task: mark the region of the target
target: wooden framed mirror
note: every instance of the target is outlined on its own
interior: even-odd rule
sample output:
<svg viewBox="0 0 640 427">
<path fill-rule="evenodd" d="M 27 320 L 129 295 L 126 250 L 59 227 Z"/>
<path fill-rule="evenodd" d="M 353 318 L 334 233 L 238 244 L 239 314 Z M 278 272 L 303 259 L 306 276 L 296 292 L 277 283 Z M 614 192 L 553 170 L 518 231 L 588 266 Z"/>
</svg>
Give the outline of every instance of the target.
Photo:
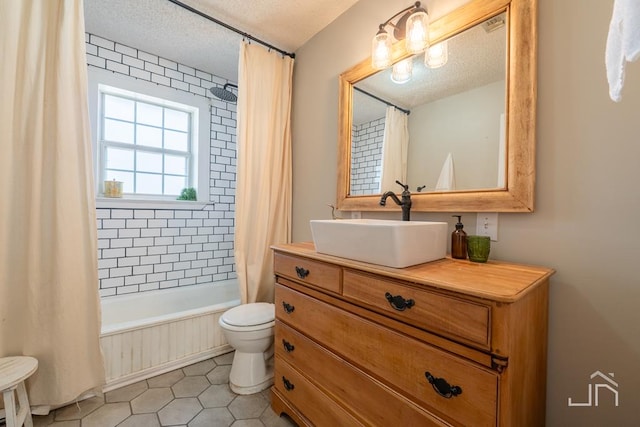
<svg viewBox="0 0 640 427">
<path fill-rule="evenodd" d="M 444 190 L 435 188 L 433 182 L 439 171 L 430 170 L 431 177 L 409 174 L 408 184 L 412 193 L 413 211 L 434 212 L 532 212 L 534 208 L 536 95 L 537 85 L 537 0 L 473 0 L 429 24 L 431 46 L 448 39 L 451 50 L 454 45 L 452 41 L 481 26 L 486 26 L 497 20 L 504 22 L 502 73 L 503 83 L 490 83 L 498 86 L 504 103 L 500 102 L 496 108 L 502 108 L 502 122 L 486 139 L 492 140 L 492 157 L 484 161 L 468 147 L 460 152 L 474 157 L 473 162 L 484 165 L 495 162 L 496 178 L 492 176 L 489 184 L 461 176 L 462 185 Z M 396 185 L 392 188 L 381 188 L 380 184 L 369 191 L 356 191 L 352 178 L 356 174 L 352 170 L 352 135 L 354 131 L 354 98 L 374 80 L 380 78 L 380 72 L 372 67 L 370 57 L 339 75 L 339 130 L 337 208 L 346 211 L 371 211 L 385 209 L 379 205 L 381 193 L 391 190 L 400 194 L 401 188 Z M 400 40 L 393 47 L 392 55 L 394 64 L 411 57 Z M 400 103 L 407 101 L 417 89 L 410 89 L 398 98 Z M 479 168 L 475 176 L 487 177 L 486 168 Z M 410 148 L 414 140 L 425 139 L 411 135 L 409 143 Z M 480 56 L 486 55 L 475 48 L 470 50 Z M 457 167 L 469 165 L 461 159 Z M 443 142 L 446 138 L 429 137 Z M 470 142 L 475 150 L 477 142 Z M 426 186 L 423 193 L 417 189 Z M 417 161 L 427 164 L 424 158 Z M 496 124 L 501 120 L 496 115 Z"/>
</svg>

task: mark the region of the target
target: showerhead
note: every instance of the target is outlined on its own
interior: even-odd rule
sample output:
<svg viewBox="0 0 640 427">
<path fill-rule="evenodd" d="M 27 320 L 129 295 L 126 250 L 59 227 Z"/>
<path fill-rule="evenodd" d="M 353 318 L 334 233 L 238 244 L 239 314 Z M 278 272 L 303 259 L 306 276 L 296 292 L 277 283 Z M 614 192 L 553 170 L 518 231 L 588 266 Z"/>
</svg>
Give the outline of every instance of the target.
<svg viewBox="0 0 640 427">
<path fill-rule="evenodd" d="M 231 102 L 237 102 L 237 95 L 226 88 L 230 86 L 233 87 L 238 88 L 238 86 L 230 83 L 226 83 L 222 88 L 215 86 L 209 89 L 212 94 L 217 98 L 224 101 Z"/>
</svg>

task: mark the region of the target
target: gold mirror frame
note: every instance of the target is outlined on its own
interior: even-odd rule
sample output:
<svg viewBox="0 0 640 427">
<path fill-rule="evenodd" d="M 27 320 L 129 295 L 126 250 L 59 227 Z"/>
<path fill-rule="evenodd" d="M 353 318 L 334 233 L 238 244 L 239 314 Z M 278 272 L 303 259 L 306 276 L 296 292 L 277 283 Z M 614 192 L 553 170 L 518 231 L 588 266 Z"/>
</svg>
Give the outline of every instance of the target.
<svg viewBox="0 0 640 427">
<path fill-rule="evenodd" d="M 430 24 L 429 29 L 431 43 L 435 44 L 502 12 L 507 12 L 508 34 L 506 121 L 507 144 L 506 187 L 502 189 L 477 190 L 431 193 L 412 193 L 412 211 L 435 212 L 534 212 L 535 164 L 535 143 L 537 75 L 537 0 L 473 0 Z M 351 142 L 353 85 L 359 81 L 377 72 L 371 65 L 372 61 L 368 58 L 339 76 L 339 123 L 337 208 L 346 211 L 363 211 L 390 210 L 379 205 L 380 195 L 350 196 Z M 403 41 L 393 45 L 392 57 L 394 63 L 412 55 L 407 53 Z M 401 192 L 398 187 L 390 190 Z"/>
</svg>

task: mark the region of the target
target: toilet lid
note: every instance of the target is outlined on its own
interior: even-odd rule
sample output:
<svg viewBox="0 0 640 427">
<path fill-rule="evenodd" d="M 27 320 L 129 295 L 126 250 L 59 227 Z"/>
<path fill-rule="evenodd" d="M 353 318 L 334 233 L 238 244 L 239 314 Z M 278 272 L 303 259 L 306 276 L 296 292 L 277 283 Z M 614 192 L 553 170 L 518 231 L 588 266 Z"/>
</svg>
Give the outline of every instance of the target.
<svg viewBox="0 0 640 427">
<path fill-rule="evenodd" d="M 238 306 L 226 311 L 222 316 L 222 321 L 233 326 L 254 326 L 272 322 L 275 318 L 275 305 L 270 303 L 252 303 Z"/>
</svg>

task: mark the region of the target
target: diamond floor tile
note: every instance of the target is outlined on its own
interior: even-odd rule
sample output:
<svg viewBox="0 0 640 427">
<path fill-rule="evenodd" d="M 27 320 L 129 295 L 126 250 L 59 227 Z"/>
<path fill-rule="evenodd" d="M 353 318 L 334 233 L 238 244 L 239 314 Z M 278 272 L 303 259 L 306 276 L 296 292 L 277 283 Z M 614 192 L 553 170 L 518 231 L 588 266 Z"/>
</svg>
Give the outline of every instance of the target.
<svg viewBox="0 0 640 427">
<path fill-rule="evenodd" d="M 170 388 L 153 388 L 147 390 L 131 401 L 131 406 L 133 414 L 154 413 L 161 409 L 174 399 L 174 396 Z"/>
<path fill-rule="evenodd" d="M 131 414 L 130 406 L 128 402 L 120 402 L 114 403 L 106 404 L 97 409 L 87 416 L 82 419 L 81 425 L 84 427 L 105 427 L 116 426 L 130 416 Z"/>
<path fill-rule="evenodd" d="M 187 423 L 195 417 L 198 413 L 202 411 L 203 407 L 196 398 L 180 398 L 172 401 L 157 413 L 162 426 L 170 426 Z"/>
<path fill-rule="evenodd" d="M 187 397 L 196 397 L 209 387 L 210 383 L 205 376 L 187 376 L 179 381 L 171 387 L 173 393 L 176 398 Z"/>
</svg>

